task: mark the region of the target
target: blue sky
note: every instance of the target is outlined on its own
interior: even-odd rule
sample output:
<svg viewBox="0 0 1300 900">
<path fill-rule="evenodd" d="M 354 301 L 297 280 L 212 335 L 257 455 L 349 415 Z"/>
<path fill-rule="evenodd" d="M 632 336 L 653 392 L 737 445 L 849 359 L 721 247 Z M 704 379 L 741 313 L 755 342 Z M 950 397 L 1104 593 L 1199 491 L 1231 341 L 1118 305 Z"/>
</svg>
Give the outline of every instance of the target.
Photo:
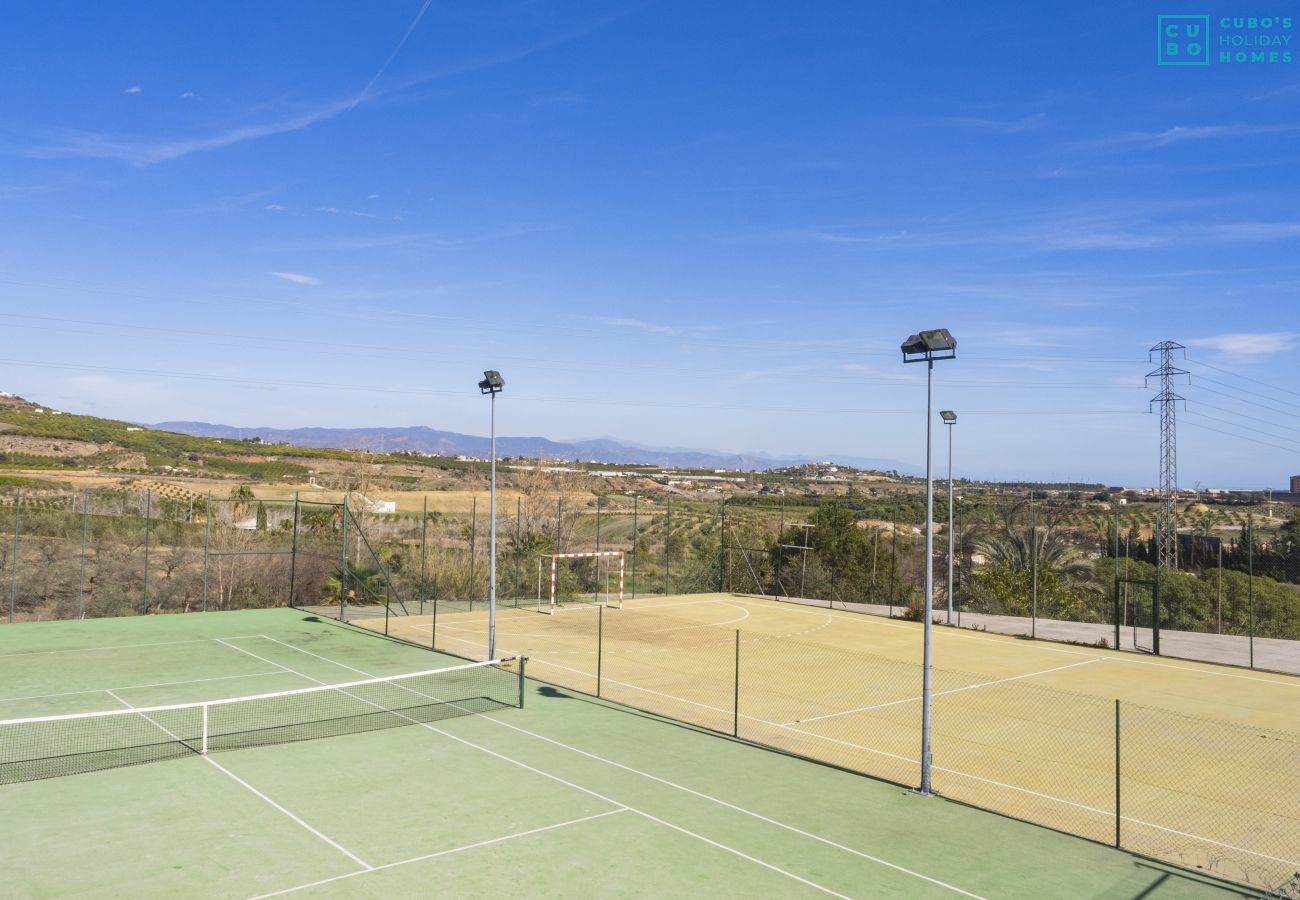
<svg viewBox="0 0 1300 900">
<path fill-rule="evenodd" d="M 1192 384 L 1180 388 L 1180 481 L 1186 487 L 1279 487 L 1300 465 L 1300 63 L 1157 67 L 1156 14 L 1190 10 L 1147 4 L 1018 4 L 385 2 L 379 3 L 163 4 L 53 2 L 6 7 L 0 47 L 0 321 L 6 332 L 0 386 L 61 408 L 134 420 L 197 419 L 239 425 L 413 425 L 484 434 L 487 406 L 473 386 L 483 368 L 500 368 L 508 382 L 498 413 L 501 432 L 565 438 L 612 436 L 648 445 L 923 461 L 924 368 L 902 365 L 897 344 L 913 330 L 946 326 L 959 338 L 959 359 L 936 367 L 936 406 L 958 410 L 958 473 L 984 477 L 1155 483 L 1158 417 L 1148 414 L 1147 348 L 1165 339 L 1186 343 Z M 1245 4 L 1206 3 L 1192 11 L 1218 18 L 1268 13 Z M 1300 22 L 1267 33 L 1292 38 Z"/>
</svg>

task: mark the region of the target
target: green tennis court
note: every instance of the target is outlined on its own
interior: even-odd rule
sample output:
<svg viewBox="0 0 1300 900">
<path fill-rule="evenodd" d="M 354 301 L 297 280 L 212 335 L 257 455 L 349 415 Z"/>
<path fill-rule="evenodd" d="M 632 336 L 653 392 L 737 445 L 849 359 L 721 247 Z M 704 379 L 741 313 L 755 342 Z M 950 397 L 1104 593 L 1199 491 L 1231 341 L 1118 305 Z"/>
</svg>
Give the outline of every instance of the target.
<svg viewBox="0 0 1300 900">
<path fill-rule="evenodd" d="M 160 748 L 157 762 L 95 769 L 120 760 L 54 740 L 45 750 L 43 776 L 0 783 L 0 843 L 7 861 L 0 894 L 7 897 L 310 896 L 557 896 L 1136 897 L 1153 898 L 1249 896 L 1236 888 L 1064 835 L 733 740 L 532 681 L 520 681 L 515 664 L 488 670 L 290 609 L 18 625 L 0 630 L 0 720 L 114 710 Z M 202 731 L 214 743 L 204 756 L 159 707 L 207 703 L 224 724 Z M 334 702 L 341 693 L 346 700 L 317 726 L 296 730 L 261 713 L 267 702 Z M 455 666 L 456 672 L 385 681 L 426 699 L 383 711 L 373 687 L 305 690 Z M 0 772 L 14 761 L 18 725 L 0 728 Z M 222 704 L 221 699 L 269 695 L 275 700 Z"/>
</svg>

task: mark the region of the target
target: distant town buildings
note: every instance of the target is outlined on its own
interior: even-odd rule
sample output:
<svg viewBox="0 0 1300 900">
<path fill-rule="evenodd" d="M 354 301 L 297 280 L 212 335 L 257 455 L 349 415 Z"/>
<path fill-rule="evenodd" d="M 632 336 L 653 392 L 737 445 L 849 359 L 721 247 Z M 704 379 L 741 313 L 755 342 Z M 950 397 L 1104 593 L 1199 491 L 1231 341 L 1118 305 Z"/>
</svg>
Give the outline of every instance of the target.
<svg viewBox="0 0 1300 900">
<path fill-rule="evenodd" d="M 1300 475 L 1294 475 L 1290 477 L 1290 492 L 1293 494 L 1300 494 Z"/>
</svg>

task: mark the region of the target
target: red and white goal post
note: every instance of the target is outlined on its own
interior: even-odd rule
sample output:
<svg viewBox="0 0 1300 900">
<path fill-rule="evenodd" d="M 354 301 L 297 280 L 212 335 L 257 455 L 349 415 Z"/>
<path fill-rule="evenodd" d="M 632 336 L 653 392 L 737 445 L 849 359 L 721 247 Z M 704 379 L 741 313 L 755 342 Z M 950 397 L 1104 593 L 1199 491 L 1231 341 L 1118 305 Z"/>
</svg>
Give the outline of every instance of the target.
<svg viewBox="0 0 1300 900">
<path fill-rule="evenodd" d="M 584 552 L 551 554 L 550 584 L 550 604 L 549 613 L 553 615 L 557 607 L 557 562 L 561 559 L 597 558 L 597 573 L 599 573 L 599 559 L 603 557 L 617 557 L 619 566 L 618 581 L 618 608 L 623 609 L 624 589 L 625 551 L 612 551 Z"/>
</svg>

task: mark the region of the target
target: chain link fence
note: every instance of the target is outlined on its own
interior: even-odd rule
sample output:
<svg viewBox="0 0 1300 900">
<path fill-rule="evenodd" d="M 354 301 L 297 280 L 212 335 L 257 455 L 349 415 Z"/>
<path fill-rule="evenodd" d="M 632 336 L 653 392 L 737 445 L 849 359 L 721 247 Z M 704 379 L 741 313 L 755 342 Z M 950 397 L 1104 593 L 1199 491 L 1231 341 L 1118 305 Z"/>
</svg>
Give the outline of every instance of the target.
<svg viewBox="0 0 1300 900">
<path fill-rule="evenodd" d="M 1021 678 L 936 669 L 933 675 L 933 789 L 944 797 L 1263 890 L 1277 887 L 1300 868 L 1300 734 L 1223 722 L 1031 684 Z M 722 600 L 713 624 L 673 613 L 671 606 L 625 611 L 603 606 L 568 609 L 554 615 L 507 613 L 510 626 L 498 629 L 498 652 L 528 656 L 530 674 L 537 679 L 743 740 L 910 787 L 919 783 L 922 668 L 918 665 L 797 638 L 747 632 Z M 483 617 L 453 613 L 391 634 L 461 656 L 481 659 L 486 651 Z"/>
</svg>

